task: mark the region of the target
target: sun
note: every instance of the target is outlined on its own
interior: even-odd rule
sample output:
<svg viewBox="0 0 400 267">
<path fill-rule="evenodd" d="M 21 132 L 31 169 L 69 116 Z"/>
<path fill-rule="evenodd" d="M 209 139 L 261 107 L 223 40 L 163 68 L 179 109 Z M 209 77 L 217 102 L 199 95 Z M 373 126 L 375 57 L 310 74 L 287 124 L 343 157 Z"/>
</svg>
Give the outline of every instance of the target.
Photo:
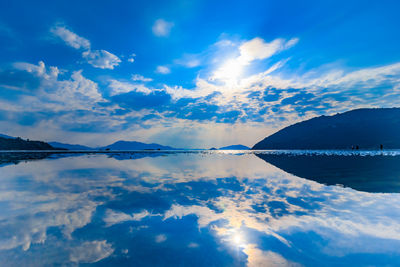
<svg viewBox="0 0 400 267">
<path fill-rule="evenodd" d="M 241 77 L 243 72 L 243 64 L 241 64 L 241 62 L 236 59 L 231 59 L 227 61 L 223 64 L 214 73 L 213 77 L 215 80 L 219 80 L 224 82 L 227 84 L 237 84 Z"/>
<path fill-rule="evenodd" d="M 244 237 L 243 233 L 241 233 L 236 231 L 232 233 L 231 240 L 232 244 L 236 247 L 245 247 L 246 245 L 246 241 Z"/>
<path fill-rule="evenodd" d="M 240 245 L 242 241 L 242 239 L 240 235 L 238 234 L 236 234 L 233 238 L 233 240 L 236 245 Z"/>
</svg>

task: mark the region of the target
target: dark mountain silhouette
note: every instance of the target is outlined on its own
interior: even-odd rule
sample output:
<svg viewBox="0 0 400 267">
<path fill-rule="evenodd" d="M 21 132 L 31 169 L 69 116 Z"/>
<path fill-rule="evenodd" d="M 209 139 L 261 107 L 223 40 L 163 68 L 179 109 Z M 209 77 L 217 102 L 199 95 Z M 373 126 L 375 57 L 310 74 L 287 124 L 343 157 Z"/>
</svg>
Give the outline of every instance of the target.
<svg viewBox="0 0 400 267">
<path fill-rule="evenodd" d="M 349 149 L 358 147 L 361 149 L 379 149 L 381 144 L 386 148 L 400 148 L 400 108 L 383 108 L 381 109 L 358 109 L 331 116 L 322 116 L 294 124 L 283 129 L 271 135 L 254 145 L 252 149 Z"/>
<path fill-rule="evenodd" d="M 66 149 L 71 150 L 96 150 L 93 148 L 77 144 L 69 144 L 57 142 L 49 142 L 50 145 L 54 147 Z"/>
<path fill-rule="evenodd" d="M 40 141 L 36 141 L 24 140 L 18 137 L 16 138 L 8 138 L 0 137 L 0 150 L 57 150 L 58 148 L 53 147 L 47 143 Z"/>
<path fill-rule="evenodd" d="M 370 156 L 350 155 L 346 156 L 334 155 L 309 155 L 279 154 L 255 154 L 260 158 L 284 171 L 299 177 L 315 181 L 322 184 L 331 185 L 340 184 L 360 191 L 371 192 L 400 193 L 399 175 L 400 171 L 400 156 L 390 156 L 380 155 Z"/>
<path fill-rule="evenodd" d="M 165 146 L 158 144 L 154 144 L 156 143 L 149 144 L 133 141 L 118 141 L 108 146 L 97 148 L 99 149 L 106 150 L 104 149 L 113 150 L 176 150 L 178 149 L 169 146 Z"/>
<path fill-rule="evenodd" d="M 219 148 L 221 150 L 249 150 L 250 148 L 246 146 L 240 144 L 238 145 L 232 145 Z"/>
<path fill-rule="evenodd" d="M 5 138 L 11 139 L 15 139 L 15 137 L 10 136 L 2 134 L 0 134 L 0 137 Z"/>
</svg>

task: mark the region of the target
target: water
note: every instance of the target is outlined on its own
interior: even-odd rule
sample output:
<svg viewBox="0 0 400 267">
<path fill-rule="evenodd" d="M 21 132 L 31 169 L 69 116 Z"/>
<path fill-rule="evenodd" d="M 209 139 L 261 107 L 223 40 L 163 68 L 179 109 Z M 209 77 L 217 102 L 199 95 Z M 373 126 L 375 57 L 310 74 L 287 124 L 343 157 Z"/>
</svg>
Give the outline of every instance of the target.
<svg viewBox="0 0 400 267">
<path fill-rule="evenodd" d="M 298 266 L 353 266 L 400 265 L 400 208 L 399 179 L 400 153 L 395 151 L 385 152 L 266 152 L 255 154 L 251 152 L 160 152 L 89 154 L 18 153 L 0 154 L 0 266 L 73 266 L 77 265 L 120 266 Z"/>
</svg>

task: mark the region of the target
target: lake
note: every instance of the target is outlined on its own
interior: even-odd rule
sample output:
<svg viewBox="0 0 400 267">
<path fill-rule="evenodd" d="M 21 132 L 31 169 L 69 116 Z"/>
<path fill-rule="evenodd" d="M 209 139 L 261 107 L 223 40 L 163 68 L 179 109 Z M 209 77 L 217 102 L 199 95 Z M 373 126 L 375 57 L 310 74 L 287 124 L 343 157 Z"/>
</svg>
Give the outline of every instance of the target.
<svg viewBox="0 0 400 267">
<path fill-rule="evenodd" d="M 387 151 L 210 151 L 98 153 L 0 153 L 0 266 L 74 266 L 78 265 L 115 266 L 353 266 L 400 266 L 400 151 Z"/>
</svg>

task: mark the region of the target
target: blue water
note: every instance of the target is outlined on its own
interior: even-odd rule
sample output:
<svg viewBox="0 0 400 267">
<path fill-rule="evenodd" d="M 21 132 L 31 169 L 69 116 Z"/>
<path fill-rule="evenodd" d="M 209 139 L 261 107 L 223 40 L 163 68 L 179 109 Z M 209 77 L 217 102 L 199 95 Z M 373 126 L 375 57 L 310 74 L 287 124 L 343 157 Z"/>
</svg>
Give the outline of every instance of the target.
<svg viewBox="0 0 400 267">
<path fill-rule="evenodd" d="M 400 196 L 397 186 L 396 160 L 400 159 L 398 152 L 345 152 L 337 154 L 296 152 L 288 158 L 264 158 L 251 152 L 199 152 L 187 153 L 119 153 L 97 154 L 47 154 L 43 156 L 1 156 L 0 167 L 0 266 L 74 266 L 78 265 L 117 266 L 363 266 L 400 266 Z M 323 173 L 314 166 L 307 167 L 308 162 L 315 162 L 321 154 L 327 156 L 344 157 L 349 164 L 344 166 L 322 160 L 332 169 L 323 168 Z M 311 157 L 304 159 L 303 168 L 292 168 L 288 161 L 299 155 Z M 384 169 L 383 177 L 374 177 L 378 169 Z M 365 157 L 369 160 L 364 169 L 361 157 Z M 318 170 L 326 180 L 318 182 Z M 370 162 L 379 162 L 376 167 Z M 335 178 L 342 180 L 337 184 Z"/>
</svg>

